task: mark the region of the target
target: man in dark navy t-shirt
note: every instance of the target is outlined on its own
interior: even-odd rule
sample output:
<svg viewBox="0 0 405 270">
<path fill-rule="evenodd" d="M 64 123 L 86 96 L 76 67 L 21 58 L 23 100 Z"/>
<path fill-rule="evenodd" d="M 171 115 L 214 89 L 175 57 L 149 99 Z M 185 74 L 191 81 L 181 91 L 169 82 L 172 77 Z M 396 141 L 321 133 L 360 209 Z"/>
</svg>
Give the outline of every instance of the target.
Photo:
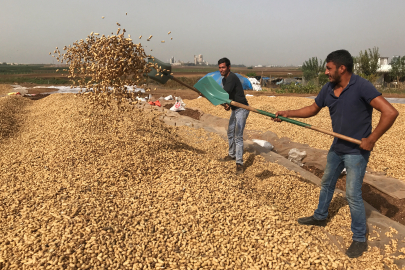
<svg viewBox="0 0 405 270">
<path fill-rule="evenodd" d="M 351 227 L 353 234 L 353 242 L 346 252 L 347 256 L 354 258 L 361 256 L 367 249 L 366 234 L 366 216 L 361 189 L 370 153 L 378 139 L 391 127 L 398 115 L 398 111 L 386 101 L 370 82 L 352 73 L 353 67 L 353 58 L 347 50 L 338 50 L 329 54 L 326 59 L 327 63 L 325 73 L 329 78 L 329 82 L 323 87 L 312 105 L 297 110 L 279 111 L 275 116 L 306 118 L 316 115 L 324 106 L 329 108 L 333 131 L 362 141 L 359 145 L 335 138 L 333 142 L 327 157 L 327 164 L 323 175 L 318 206 L 313 216 L 299 218 L 298 223 L 304 225 L 310 225 L 325 226 L 328 215 L 328 210 L 335 188 L 337 180 L 345 167 L 347 172 L 346 181 L 346 197 L 348 201 L 352 218 Z M 377 127 L 372 132 L 372 115 L 373 107 L 382 113 Z M 280 120 L 275 118 L 276 122 Z"/>
<path fill-rule="evenodd" d="M 243 160 L 243 134 L 246 123 L 246 120 L 249 114 L 249 111 L 245 109 L 232 106 L 227 105 L 229 104 L 223 104 L 226 111 L 232 109 L 227 132 L 229 147 L 227 156 L 221 159 L 221 161 L 227 161 L 236 160 L 236 174 L 238 175 L 244 173 Z M 218 62 L 219 71 L 223 77 L 222 82 L 223 88 L 229 95 L 229 99 L 245 105 L 249 105 L 244 93 L 242 85 L 239 79 L 231 70 L 230 60 L 227 58 L 221 58 Z"/>
</svg>

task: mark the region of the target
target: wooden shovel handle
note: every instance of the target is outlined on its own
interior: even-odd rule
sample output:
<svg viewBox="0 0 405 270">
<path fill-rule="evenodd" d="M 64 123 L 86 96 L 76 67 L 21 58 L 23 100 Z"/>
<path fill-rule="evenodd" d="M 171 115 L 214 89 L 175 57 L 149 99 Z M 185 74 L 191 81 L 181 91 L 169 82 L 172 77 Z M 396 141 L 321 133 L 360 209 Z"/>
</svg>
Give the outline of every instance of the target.
<svg viewBox="0 0 405 270">
<path fill-rule="evenodd" d="M 187 85 L 187 84 L 172 76 L 171 75 L 170 79 L 175 81 L 180 84 L 198 93 L 199 94 L 201 93 L 195 88 L 189 85 Z"/>
<path fill-rule="evenodd" d="M 311 125 L 302 123 L 304 127 L 326 134 L 354 143 L 360 145 L 361 141 L 344 135 L 326 130 L 312 126 Z M 231 105 L 251 111 L 261 114 L 265 113 L 263 111 L 259 112 L 259 110 L 255 108 L 233 101 L 231 101 L 230 105 Z M 200 94 L 201 94 L 197 89 L 187 84 L 172 76 L 169 78 L 188 88 Z M 298 121 L 294 121 L 294 122 L 301 123 Z M 269 116 L 269 113 L 265 115 Z M 292 118 L 291 121 L 292 121 L 294 120 Z"/>
<path fill-rule="evenodd" d="M 258 113 L 259 113 L 257 109 L 254 108 L 247 105 L 242 104 L 234 101 L 232 101 L 230 105 L 231 105 L 241 108 L 251 111 Z"/>
<path fill-rule="evenodd" d="M 311 126 L 307 128 L 314 130 L 330 135 L 336 137 L 340 139 L 342 139 L 352 143 L 360 145 L 361 143 L 361 141 L 344 135 L 330 131 L 316 127 L 312 126 Z"/>
<path fill-rule="evenodd" d="M 305 127 L 326 134 L 345 140 L 352 143 L 360 145 L 361 141 L 341 134 L 330 131 L 312 126 L 308 124 L 305 124 L 301 122 L 291 119 L 290 122 L 291 123 Z M 259 110 L 249 106 L 233 101 L 232 100 L 231 105 L 241 108 L 251 111 L 261 114 L 264 114 L 265 112 Z M 264 115 L 266 115 L 275 118 L 269 113 L 268 113 Z M 280 117 L 281 120 L 282 119 L 284 117 Z M 285 119 L 288 120 L 289 118 Z"/>
</svg>

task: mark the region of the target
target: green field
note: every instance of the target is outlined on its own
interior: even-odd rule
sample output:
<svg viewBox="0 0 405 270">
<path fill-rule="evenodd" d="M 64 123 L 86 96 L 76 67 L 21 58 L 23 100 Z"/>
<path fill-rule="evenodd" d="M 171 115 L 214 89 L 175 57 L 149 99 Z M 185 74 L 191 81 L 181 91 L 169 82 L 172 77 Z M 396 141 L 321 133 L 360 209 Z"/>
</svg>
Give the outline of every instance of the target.
<svg viewBox="0 0 405 270">
<path fill-rule="evenodd" d="M 20 84 L 24 83 L 43 84 L 64 85 L 71 84 L 71 80 L 70 80 L 65 77 L 48 77 L 44 78 L 38 77 L 28 77 L 10 76 L 12 77 L 6 76 L 0 76 L 0 83 L 3 84 L 11 84 L 16 83 Z"/>
<path fill-rule="evenodd" d="M 52 65 L 37 64 L 23 65 L 6 65 L 0 64 L 0 75 L 11 75 L 26 74 L 41 73 L 39 74 L 48 73 L 56 73 L 57 68 L 61 71 L 63 70 L 62 69 L 67 67 L 56 67 Z"/>
<path fill-rule="evenodd" d="M 302 72 L 300 68 L 294 67 L 266 67 L 254 68 L 242 67 L 238 66 L 234 67 L 231 66 L 231 70 L 236 73 L 244 75 L 255 73 L 258 76 L 280 77 L 284 78 L 291 77 L 302 77 Z M 171 71 L 178 75 L 190 76 L 194 74 L 203 75 L 211 72 L 218 71 L 218 66 L 173 66 Z"/>
<path fill-rule="evenodd" d="M 175 66 L 171 68 L 173 72 L 179 72 L 196 73 L 208 73 L 213 72 L 218 70 L 218 67 L 214 66 L 198 67 L 194 66 L 182 67 L 177 67 Z"/>
</svg>

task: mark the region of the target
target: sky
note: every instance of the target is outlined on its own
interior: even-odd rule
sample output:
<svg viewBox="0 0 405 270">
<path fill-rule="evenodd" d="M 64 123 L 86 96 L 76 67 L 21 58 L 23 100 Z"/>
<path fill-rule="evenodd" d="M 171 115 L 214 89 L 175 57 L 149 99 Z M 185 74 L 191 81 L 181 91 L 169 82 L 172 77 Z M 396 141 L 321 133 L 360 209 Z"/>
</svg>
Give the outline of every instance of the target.
<svg viewBox="0 0 405 270">
<path fill-rule="evenodd" d="M 39 63 L 55 63 L 55 59 L 49 56 L 49 52 L 85 38 L 92 32 L 108 35 L 117 30 L 117 22 L 131 35 L 134 43 L 141 43 L 147 52 L 164 62 L 174 55 L 176 60 L 193 62 L 194 55 L 202 54 L 205 61 L 214 64 L 222 57 L 228 57 L 233 64 L 258 65 L 299 65 L 313 56 L 324 60 L 329 52 L 339 49 L 346 49 L 355 57 L 362 50 L 378 46 L 381 56 L 405 55 L 405 35 L 403 30 L 405 23 L 405 0 L 286 0 L 280 1 L 266 0 L 199 0 L 116 0 L 112 1 L 100 0 L 0 0 L 0 62 L 11 62 L 32 64 Z M 145 40 L 150 34 L 154 36 L 149 42 Z M 142 39 L 137 39 L 142 34 Z"/>
</svg>

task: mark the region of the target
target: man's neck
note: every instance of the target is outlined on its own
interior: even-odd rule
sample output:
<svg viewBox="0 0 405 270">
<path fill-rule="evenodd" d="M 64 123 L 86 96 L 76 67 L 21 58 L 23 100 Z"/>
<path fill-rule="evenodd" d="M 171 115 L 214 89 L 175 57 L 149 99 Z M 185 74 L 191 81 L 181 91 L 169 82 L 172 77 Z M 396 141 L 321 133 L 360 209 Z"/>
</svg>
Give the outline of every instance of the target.
<svg viewBox="0 0 405 270">
<path fill-rule="evenodd" d="M 226 78 L 227 78 L 231 71 L 230 71 L 223 77 Z"/>
<path fill-rule="evenodd" d="M 350 73 L 348 73 L 343 76 L 341 76 L 341 80 L 337 85 L 338 88 L 342 88 L 342 89 L 346 88 L 350 81 L 352 74 Z"/>
</svg>

